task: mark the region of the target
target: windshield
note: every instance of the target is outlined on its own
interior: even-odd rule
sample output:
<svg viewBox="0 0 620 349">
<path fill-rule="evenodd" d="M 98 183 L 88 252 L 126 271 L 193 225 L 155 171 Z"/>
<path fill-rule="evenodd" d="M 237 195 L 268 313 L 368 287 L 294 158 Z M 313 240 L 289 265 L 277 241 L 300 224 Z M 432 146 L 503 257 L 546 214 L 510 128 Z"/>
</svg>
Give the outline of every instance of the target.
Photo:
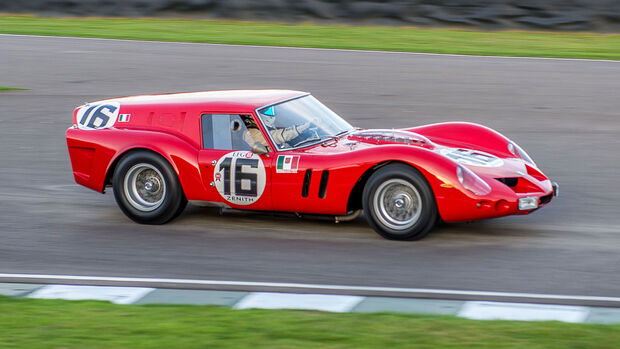
<svg viewBox="0 0 620 349">
<path fill-rule="evenodd" d="M 306 96 L 259 109 L 258 114 L 270 134 L 271 138 L 280 149 L 288 149 L 321 141 L 332 137 L 341 135 L 354 129 L 352 126 L 312 96 L 308 95 Z"/>
</svg>

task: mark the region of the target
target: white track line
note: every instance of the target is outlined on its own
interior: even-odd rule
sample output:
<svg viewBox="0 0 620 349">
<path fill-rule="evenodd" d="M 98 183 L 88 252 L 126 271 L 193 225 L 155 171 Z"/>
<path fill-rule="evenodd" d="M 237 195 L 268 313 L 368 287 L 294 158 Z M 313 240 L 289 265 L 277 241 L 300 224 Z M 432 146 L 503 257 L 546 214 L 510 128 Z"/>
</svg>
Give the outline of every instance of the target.
<svg viewBox="0 0 620 349">
<path fill-rule="evenodd" d="M 620 63 L 620 60 L 591 59 L 569 58 L 537 57 L 506 56 L 476 55 L 432 53 L 416 52 L 389 51 L 373 50 L 346 49 L 324 48 L 300 47 L 276 46 L 270 46 L 231 44 L 200 43 L 194 42 L 158 41 L 121 39 L 99 38 L 78 37 L 35 35 L 13 34 L 4 34 L 0 33 L 0 37 L 22 37 L 45 38 L 73 39 L 80 40 L 107 41 L 133 42 L 144 43 L 174 44 L 185 45 L 202 45 L 211 46 L 234 47 L 266 48 L 275 49 L 303 50 L 316 51 L 353 52 L 362 53 L 400 54 L 410 55 L 431 56 L 459 57 L 474 58 L 480 57 L 487 58 L 533 60 L 547 60 L 566 61 L 589 62 L 599 62 Z"/>
<path fill-rule="evenodd" d="M 311 294 L 295 294 L 264 292 L 255 292 L 246 296 L 236 304 L 234 305 L 234 309 L 298 309 L 317 310 L 335 312 L 349 312 L 362 301 L 364 297 L 354 296 Z"/>
<path fill-rule="evenodd" d="M 415 294 L 465 296 L 515 298 L 523 298 L 544 300 L 596 301 L 601 302 L 620 302 L 620 297 L 582 296 L 523 293 L 477 291 L 409 288 L 358 286 L 313 284 L 266 282 L 230 281 L 159 278 L 108 277 L 94 276 L 55 275 L 35 274 L 16 274 L 0 273 L 0 278 L 14 279 L 78 281 L 120 282 L 135 283 L 177 284 L 203 286 L 222 286 L 263 287 L 291 289 L 303 289 L 351 292 L 386 292 L 406 294 Z"/>
<path fill-rule="evenodd" d="M 507 320 L 530 321 L 560 321 L 574 323 L 584 323 L 589 313 L 589 307 L 558 305 L 549 305 L 518 303 L 484 302 L 466 302 L 457 315 L 465 318 L 479 320 Z"/>
<path fill-rule="evenodd" d="M 110 301 L 117 304 L 131 304 L 142 298 L 154 290 L 153 288 L 133 287 L 90 286 L 66 285 L 49 285 L 35 291 L 27 296 L 28 298 L 49 299 L 82 300 L 99 300 Z"/>
</svg>

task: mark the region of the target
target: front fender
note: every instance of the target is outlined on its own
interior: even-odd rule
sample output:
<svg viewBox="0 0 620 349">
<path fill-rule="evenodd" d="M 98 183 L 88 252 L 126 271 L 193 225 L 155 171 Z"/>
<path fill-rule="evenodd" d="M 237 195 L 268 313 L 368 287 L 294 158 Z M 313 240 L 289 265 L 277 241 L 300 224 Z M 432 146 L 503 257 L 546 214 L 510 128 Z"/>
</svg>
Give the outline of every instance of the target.
<svg viewBox="0 0 620 349">
<path fill-rule="evenodd" d="M 435 197 L 439 212 L 442 217 L 446 216 L 450 216 L 450 206 L 449 199 L 454 196 L 454 191 L 462 192 L 460 183 L 456 175 L 456 163 L 429 149 L 408 145 L 382 145 L 384 146 L 373 147 L 347 154 L 348 158 L 358 159 L 361 163 L 360 169 L 364 171 L 357 174 L 358 182 L 352 184 L 349 193 L 348 200 L 360 193 L 356 192 L 362 190 L 366 180 L 370 177 L 371 174 L 380 169 L 381 165 L 389 163 L 401 163 L 409 165 L 419 171 L 426 179 Z M 357 184 L 354 188 L 353 184 Z"/>
<path fill-rule="evenodd" d="M 502 212 L 486 209 L 488 202 L 495 202 L 510 197 L 514 197 L 514 193 L 508 188 L 503 186 L 500 182 L 494 183 L 489 183 L 493 188 L 493 192 L 483 197 L 478 196 L 464 188 L 457 177 L 457 163 L 432 150 L 420 147 L 404 145 L 385 145 L 360 151 L 359 157 L 370 161 L 363 166 L 365 172 L 357 177 L 364 181 L 375 171 L 381 169 L 374 166 L 389 163 L 403 163 L 411 166 L 419 171 L 426 179 L 435 197 L 438 211 L 440 216 L 444 221 L 453 222 L 487 218 L 501 215 Z M 349 198 L 354 197 L 358 194 L 355 190 L 363 189 L 363 185 L 358 185 L 350 191 Z"/>
<path fill-rule="evenodd" d="M 508 147 L 509 139 L 498 132 L 485 126 L 473 123 L 461 122 L 447 122 L 427 125 L 413 128 L 405 129 L 408 131 L 420 134 L 439 144 L 452 147 L 459 147 L 484 151 L 500 157 L 515 157 L 509 152 Z"/>
</svg>

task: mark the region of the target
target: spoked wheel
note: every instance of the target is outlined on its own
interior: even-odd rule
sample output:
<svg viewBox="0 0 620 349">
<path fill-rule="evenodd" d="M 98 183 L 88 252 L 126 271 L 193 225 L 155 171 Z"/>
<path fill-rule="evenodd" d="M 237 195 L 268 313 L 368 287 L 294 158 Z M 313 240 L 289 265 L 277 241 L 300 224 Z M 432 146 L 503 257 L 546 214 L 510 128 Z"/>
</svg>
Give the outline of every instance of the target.
<svg viewBox="0 0 620 349">
<path fill-rule="evenodd" d="M 146 212 L 152 211 L 158 208 L 164 202 L 166 191 L 166 184 L 160 171 L 152 165 L 147 163 L 139 163 L 130 168 L 124 178 L 123 185 L 124 194 L 131 206 L 138 210 Z"/>
<path fill-rule="evenodd" d="M 119 163 L 115 170 L 113 180 L 113 186 L 116 202 L 124 213 L 130 218 L 138 223 L 151 224 L 162 224 L 171 220 L 180 214 L 186 206 L 187 202 L 176 174 L 168 162 L 160 156 L 150 152 L 140 151 L 125 156 Z"/>
<path fill-rule="evenodd" d="M 425 237 L 434 226 L 437 219 L 437 209 L 433 193 L 423 175 L 410 166 L 398 164 L 386 166 L 380 169 L 371 176 L 366 184 L 363 194 L 363 207 L 369 224 L 381 235 L 388 239 L 401 240 L 416 240 Z"/>
</svg>

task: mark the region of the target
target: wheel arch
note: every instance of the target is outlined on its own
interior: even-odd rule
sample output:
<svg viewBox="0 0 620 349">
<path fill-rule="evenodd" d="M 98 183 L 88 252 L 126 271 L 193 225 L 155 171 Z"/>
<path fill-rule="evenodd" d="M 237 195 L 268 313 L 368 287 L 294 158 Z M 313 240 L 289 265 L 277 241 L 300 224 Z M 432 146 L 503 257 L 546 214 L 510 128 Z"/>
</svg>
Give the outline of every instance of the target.
<svg viewBox="0 0 620 349">
<path fill-rule="evenodd" d="M 135 147 L 119 153 L 114 159 L 106 174 L 112 184 L 115 199 L 119 207 L 127 217 L 136 222 L 143 224 L 163 224 L 177 217 L 184 210 L 188 201 L 173 162 L 161 153 L 149 148 Z M 143 196 L 135 191 L 136 180 L 134 176 L 131 186 L 135 190 L 129 190 L 127 173 L 137 167 L 139 172 L 146 168 L 156 169 L 160 181 L 165 181 L 162 197 L 151 206 L 142 204 L 137 202 L 136 195 Z M 130 196 L 129 191 L 135 193 Z"/>
<path fill-rule="evenodd" d="M 131 154 L 142 151 L 149 152 L 160 157 L 167 162 L 173 169 L 179 178 L 179 172 L 177 167 L 173 160 L 159 152 L 150 148 L 137 146 L 136 147 L 128 148 L 118 152 L 111 162 L 106 171 L 106 175 L 104 181 L 104 192 L 106 187 L 112 185 L 113 176 L 117 166 L 122 159 Z"/>
<path fill-rule="evenodd" d="M 399 160 L 387 160 L 375 164 L 367 169 L 357 180 L 349 195 L 347 202 L 347 213 L 362 208 L 362 199 L 364 188 L 372 175 L 381 168 L 393 164 L 401 164 L 413 168 L 421 174 L 427 182 L 434 196 L 436 194 L 434 188 L 429 178 L 432 174 L 422 169 L 417 165 L 407 162 Z"/>
</svg>

